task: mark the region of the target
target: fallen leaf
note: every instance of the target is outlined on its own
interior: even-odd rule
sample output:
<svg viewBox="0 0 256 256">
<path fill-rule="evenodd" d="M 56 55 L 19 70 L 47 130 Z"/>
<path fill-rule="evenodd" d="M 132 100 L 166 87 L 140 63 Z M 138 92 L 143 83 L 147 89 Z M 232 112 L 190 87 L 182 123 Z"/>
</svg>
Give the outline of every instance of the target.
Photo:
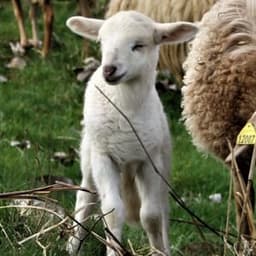
<svg viewBox="0 0 256 256">
<path fill-rule="evenodd" d="M 211 194 L 209 197 L 210 200 L 215 203 L 220 203 L 222 200 L 222 195 L 219 193 L 214 193 L 216 194 Z"/>
<path fill-rule="evenodd" d="M 31 142 L 28 140 L 24 140 L 20 141 L 16 140 L 14 140 L 10 142 L 10 146 L 15 147 L 17 147 L 23 150 L 26 149 L 30 149 L 31 147 Z"/>
<path fill-rule="evenodd" d="M 8 68 L 10 68 L 22 70 L 24 69 L 26 65 L 26 61 L 22 58 L 17 56 L 15 57 L 13 57 L 11 61 L 5 66 Z"/>
<path fill-rule="evenodd" d="M 1 75 L 0 76 L 0 83 L 6 83 L 8 80 L 5 76 Z"/>
<path fill-rule="evenodd" d="M 52 160 L 55 161 L 59 162 L 65 166 L 69 166 L 73 165 L 74 162 L 77 155 L 76 150 L 75 150 L 72 148 L 70 148 L 68 152 L 55 152 L 53 155 Z"/>
<path fill-rule="evenodd" d="M 23 46 L 18 42 L 14 43 L 10 42 L 9 44 L 12 52 L 15 56 L 24 56 L 25 52 L 25 50 Z"/>
</svg>

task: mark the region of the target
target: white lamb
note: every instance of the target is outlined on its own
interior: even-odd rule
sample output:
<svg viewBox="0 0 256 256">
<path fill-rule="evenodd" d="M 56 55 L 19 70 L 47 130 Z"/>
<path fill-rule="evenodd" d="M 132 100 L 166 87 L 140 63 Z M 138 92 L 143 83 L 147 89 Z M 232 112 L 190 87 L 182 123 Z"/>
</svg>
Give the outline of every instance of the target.
<svg viewBox="0 0 256 256">
<path fill-rule="evenodd" d="M 88 84 L 85 95 L 84 118 L 85 127 L 82 134 L 81 151 L 82 187 L 97 190 L 101 203 L 102 213 L 112 212 L 105 216 L 106 224 L 117 239 L 121 240 L 121 230 L 125 219 L 135 222 L 140 221 L 147 234 L 151 247 L 159 250 L 152 255 L 162 255 L 160 252 L 170 256 L 168 240 L 168 189 L 159 175 L 155 173 L 149 160 L 128 123 L 123 117 L 96 88 L 98 87 L 126 114 L 136 130 L 161 174 L 168 180 L 170 168 L 170 138 L 168 125 L 161 102 L 155 89 L 155 72 L 157 64 L 160 44 L 165 43 L 176 43 L 186 41 L 193 37 L 197 30 L 193 24 L 186 22 L 160 24 L 135 11 L 125 11 L 118 13 L 105 21 L 80 17 L 71 17 L 67 22 L 67 26 L 74 32 L 86 38 L 97 40 L 101 42 L 102 58 L 101 65 L 93 75 Z M 92 211 L 92 203 L 96 201 L 95 196 L 79 191 L 77 195 L 75 220 L 82 223 Z M 84 234 L 83 229 L 76 225 L 74 235 L 68 241 L 67 249 L 70 254 L 74 254 L 79 250 Z M 107 248 L 107 256 L 116 255 L 113 249 Z"/>
</svg>

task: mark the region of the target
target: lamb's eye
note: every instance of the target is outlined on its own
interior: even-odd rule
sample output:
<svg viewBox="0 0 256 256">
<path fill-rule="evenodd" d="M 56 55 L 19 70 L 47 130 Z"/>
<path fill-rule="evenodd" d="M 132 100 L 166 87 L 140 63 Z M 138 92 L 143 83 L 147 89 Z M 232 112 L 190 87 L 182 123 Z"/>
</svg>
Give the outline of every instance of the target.
<svg viewBox="0 0 256 256">
<path fill-rule="evenodd" d="M 145 45 L 141 44 L 137 43 L 139 44 L 135 44 L 132 48 L 132 51 L 138 51 L 142 49 Z"/>
</svg>

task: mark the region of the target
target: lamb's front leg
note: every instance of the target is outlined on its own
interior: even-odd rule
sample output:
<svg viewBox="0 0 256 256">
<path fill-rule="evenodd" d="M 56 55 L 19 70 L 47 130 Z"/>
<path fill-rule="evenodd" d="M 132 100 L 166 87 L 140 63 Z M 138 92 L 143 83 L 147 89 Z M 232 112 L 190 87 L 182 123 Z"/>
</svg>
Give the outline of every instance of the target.
<svg viewBox="0 0 256 256">
<path fill-rule="evenodd" d="M 85 230 L 80 226 L 77 223 L 83 224 L 91 214 L 93 211 L 94 206 L 97 200 L 97 196 L 93 194 L 86 192 L 82 191 L 78 191 L 76 196 L 75 217 L 74 215 L 75 220 L 73 224 L 74 228 L 73 233 L 70 237 L 67 244 L 67 250 L 70 255 L 76 255 L 79 253 L 85 234 Z M 92 173 L 90 161 L 90 146 L 87 142 L 87 138 L 83 138 L 81 145 L 81 164 L 82 178 L 81 187 L 94 191 L 95 191 L 95 187 L 92 178 Z"/>
<path fill-rule="evenodd" d="M 115 237 L 120 241 L 121 237 L 122 227 L 124 220 L 125 216 L 124 211 L 124 206 L 120 196 L 120 173 L 116 166 L 113 162 L 108 155 L 94 151 L 91 158 L 93 178 L 101 201 L 101 209 L 103 214 L 107 214 L 105 217 L 105 221 L 107 226 Z M 112 256 L 116 255 L 113 249 L 107 248 L 107 256 Z M 111 237 L 107 237 L 107 241 L 111 242 Z"/>
</svg>

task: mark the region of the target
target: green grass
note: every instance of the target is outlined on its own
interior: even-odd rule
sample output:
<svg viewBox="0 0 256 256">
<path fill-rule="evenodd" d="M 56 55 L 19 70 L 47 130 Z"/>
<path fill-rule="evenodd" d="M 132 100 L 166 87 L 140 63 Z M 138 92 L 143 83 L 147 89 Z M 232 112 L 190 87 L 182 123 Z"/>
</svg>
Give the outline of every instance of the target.
<svg viewBox="0 0 256 256">
<path fill-rule="evenodd" d="M 82 40 L 70 33 L 64 25 L 66 18 L 74 14 L 76 9 L 75 5 L 71 2 L 65 1 L 55 1 L 55 33 L 62 43 L 53 49 L 47 59 L 43 60 L 36 51 L 30 50 L 26 56 L 27 66 L 23 71 L 6 69 L 5 65 L 12 57 L 8 42 L 18 40 L 18 34 L 11 8 L 11 4 L 7 2 L 0 5 L 1 24 L 0 29 L 0 73 L 8 78 L 8 82 L 0 84 L 0 192 L 29 189 L 39 185 L 36 179 L 43 175 L 56 175 L 70 177 L 78 185 L 80 181 L 79 160 L 68 166 L 52 160 L 54 152 L 61 151 L 68 152 L 70 148 L 78 148 L 80 138 L 82 105 L 84 85 L 77 82 L 73 73 L 72 68 L 82 63 Z M 185 198 L 188 207 L 210 225 L 218 229 L 224 229 L 225 225 L 229 180 L 228 171 L 219 163 L 210 157 L 206 157 L 196 151 L 180 119 L 180 94 L 174 92 L 161 95 L 170 121 L 170 125 L 173 137 L 172 186 L 179 195 Z M 0 208 L 0 255 L 42 255 L 43 251 L 34 239 L 18 247 L 17 242 L 40 230 L 49 216 L 41 215 L 36 210 L 30 217 L 20 216 L 18 210 Z M 211 255 L 205 249 L 210 244 L 217 247 L 216 255 L 221 255 L 221 240 L 206 229 L 202 229 L 205 239 L 201 237 L 197 229 L 193 225 L 177 222 L 177 219 L 192 221 L 189 215 L 170 197 L 171 207 L 171 216 L 170 233 L 173 255 Z M 39 237 L 40 242 L 47 247 L 47 255 L 66 255 L 65 246 L 67 236 L 62 227 Z M 147 247 L 147 238 L 140 228 L 131 228 L 126 226 L 123 238 L 124 245 L 129 238 L 136 249 Z M 75 199 L 74 192 L 60 192 L 53 195 L 66 210 L 71 213 L 74 207 Z M 86 247 L 86 255 L 103 255 L 104 247 L 93 238 L 89 236 Z M 31 148 L 24 151 L 9 145 L 12 140 L 30 140 Z M 223 199 L 219 205 L 209 201 L 208 196 L 214 193 L 222 193 Z M 11 201 L 0 201 L 0 206 L 8 205 Z M 96 230 L 102 234 L 102 230 L 100 226 Z M 232 213 L 232 224 L 234 224 L 234 213 Z M 51 224 L 56 223 L 56 218 Z"/>
</svg>

